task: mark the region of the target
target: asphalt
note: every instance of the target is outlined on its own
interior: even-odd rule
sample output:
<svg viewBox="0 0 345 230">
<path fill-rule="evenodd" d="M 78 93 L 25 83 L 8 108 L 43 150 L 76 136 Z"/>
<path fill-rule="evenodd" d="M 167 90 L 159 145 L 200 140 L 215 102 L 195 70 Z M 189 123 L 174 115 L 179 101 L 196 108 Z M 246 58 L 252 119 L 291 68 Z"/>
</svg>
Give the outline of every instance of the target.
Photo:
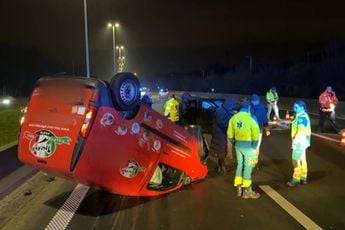
<svg viewBox="0 0 345 230">
<path fill-rule="evenodd" d="M 256 200 L 247 200 L 237 197 L 232 185 L 235 167 L 235 162 L 227 161 L 228 173 L 224 175 L 217 173 L 215 159 L 209 159 L 207 163 L 209 170 L 207 178 L 200 182 L 192 184 L 172 193 L 162 196 L 149 198 L 145 197 L 126 197 L 90 188 L 84 199 L 71 220 L 66 229 L 198 229 L 305 229 L 302 225 L 292 217 L 257 186 L 262 185 L 268 185 L 323 229 L 345 229 L 344 211 L 345 201 L 345 186 L 342 180 L 345 176 L 345 148 L 334 142 L 313 136 L 311 147 L 307 150 L 308 167 L 308 185 L 299 185 L 293 188 L 287 187 L 285 183 L 290 179 L 292 174 L 291 157 L 291 144 L 288 130 L 279 127 L 272 130 L 271 136 L 263 138 L 258 170 L 253 173 L 254 190 L 261 193 L 261 197 Z M 38 172 L 0 201 L 0 229 L 41 229 L 46 227 L 70 195 L 75 187 L 75 183 L 59 178 L 49 182 L 43 172 Z M 334 138 L 339 138 L 338 134 L 322 134 Z M 15 153 L 10 151 L 9 157 L 14 157 Z"/>
</svg>

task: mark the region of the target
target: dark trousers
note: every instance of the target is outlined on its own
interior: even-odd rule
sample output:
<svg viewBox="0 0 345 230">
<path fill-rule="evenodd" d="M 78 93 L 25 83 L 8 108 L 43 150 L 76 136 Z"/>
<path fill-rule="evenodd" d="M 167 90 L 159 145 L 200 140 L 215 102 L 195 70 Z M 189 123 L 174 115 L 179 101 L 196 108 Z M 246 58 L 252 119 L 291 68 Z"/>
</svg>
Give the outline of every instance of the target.
<svg viewBox="0 0 345 230">
<path fill-rule="evenodd" d="M 322 132 L 323 130 L 324 124 L 326 120 L 329 120 L 332 126 L 335 131 L 338 131 L 338 129 L 335 123 L 335 112 L 325 111 L 320 110 L 319 122 L 318 127 L 318 131 Z"/>
</svg>

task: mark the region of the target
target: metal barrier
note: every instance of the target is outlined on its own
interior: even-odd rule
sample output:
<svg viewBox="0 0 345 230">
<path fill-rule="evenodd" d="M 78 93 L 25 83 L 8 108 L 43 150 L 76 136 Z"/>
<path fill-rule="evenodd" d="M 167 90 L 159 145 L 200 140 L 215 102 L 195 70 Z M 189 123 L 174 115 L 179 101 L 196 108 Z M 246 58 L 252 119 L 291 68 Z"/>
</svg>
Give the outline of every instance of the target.
<svg viewBox="0 0 345 230">
<path fill-rule="evenodd" d="M 318 99 L 311 99 L 295 98 L 291 98 L 281 97 L 278 102 L 278 106 L 280 110 L 287 110 L 292 111 L 293 103 L 298 100 L 302 100 L 306 103 L 307 107 L 308 113 L 315 114 L 319 114 L 319 108 L 320 106 L 318 102 Z M 203 92 L 188 92 L 193 96 L 201 97 L 216 98 L 226 98 L 231 97 L 237 100 L 241 99 L 245 97 L 250 98 L 251 95 L 230 94 L 210 93 L 212 92 L 207 93 Z M 336 115 L 338 119 L 345 119 L 345 102 L 340 101 L 337 106 L 336 109 Z M 265 96 L 260 96 L 260 98 L 261 102 L 265 105 L 266 104 L 266 100 Z M 180 95 L 186 91 L 175 91 L 176 95 Z"/>
</svg>

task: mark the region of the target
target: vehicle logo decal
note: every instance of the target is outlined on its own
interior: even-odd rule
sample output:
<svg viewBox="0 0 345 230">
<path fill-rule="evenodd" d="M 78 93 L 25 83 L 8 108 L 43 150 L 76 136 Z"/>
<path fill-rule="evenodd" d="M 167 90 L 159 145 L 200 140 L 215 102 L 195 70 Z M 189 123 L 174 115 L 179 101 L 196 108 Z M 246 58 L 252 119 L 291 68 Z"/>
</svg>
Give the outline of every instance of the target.
<svg viewBox="0 0 345 230">
<path fill-rule="evenodd" d="M 161 149 L 161 144 L 159 140 L 155 140 L 153 144 L 153 148 L 157 151 Z"/>
<path fill-rule="evenodd" d="M 129 160 L 127 165 L 124 167 L 120 169 L 120 171 L 121 175 L 127 178 L 132 178 L 136 176 L 139 172 L 145 172 L 146 170 L 146 168 L 139 165 L 137 161 L 133 160 Z"/>
<path fill-rule="evenodd" d="M 163 123 L 162 120 L 158 119 L 157 119 L 156 123 L 156 127 L 157 129 L 161 129 L 163 127 Z"/>
<path fill-rule="evenodd" d="M 114 116 L 110 113 L 105 113 L 101 119 L 100 123 L 101 123 L 102 126 L 109 126 L 113 124 L 114 122 Z"/>
<path fill-rule="evenodd" d="M 140 130 L 140 125 L 137 123 L 133 123 L 132 126 L 131 130 L 132 128 L 132 134 L 138 134 Z"/>
<path fill-rule="evenodd" d="M 150 133 L 148 130 L 145 130 L 143 133 L 143 138 L 145 141 L 149 141 L 150 139 L 151 134 Z"/>
<path fill-rule="evenodd" d="M 55 136 L 51 131 L 45 130 L 40 130 L 35 133 L 36 134 L 25 133 L 25 137 L 29 139 L 30 138 L 31 140 L 29 146 L 31 153 L 37 157 L 44 158 L 50 157 L 56 150 L 57 146 L 55 145 L 64 144 L 68 144 L 71 142 L 71 138 L 67 136 L 59 137 Z"/>
<path fill-rule="evenodd" d="M 116 131 L 115 129 L 115 133 L 122 136 L 123 134 L 124 136 L 127 132 L 127 127 L 124 125 L 119 125 L 117 129 Z"/>
</svg>

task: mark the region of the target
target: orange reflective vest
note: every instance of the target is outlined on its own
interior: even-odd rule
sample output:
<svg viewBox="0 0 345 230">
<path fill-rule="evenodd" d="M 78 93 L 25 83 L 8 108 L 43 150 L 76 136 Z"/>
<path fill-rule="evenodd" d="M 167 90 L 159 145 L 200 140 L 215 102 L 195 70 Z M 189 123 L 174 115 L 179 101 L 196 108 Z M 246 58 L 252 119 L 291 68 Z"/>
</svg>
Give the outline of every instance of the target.
<svg viewBox="0 0 345 230">
<path fill-rule="evenodd" d="M 334 109 L 334 107 L 338 102 L 338 100 L 334 91 L 330 92 L 324 91 L 319 97 L 319 102 L 321 106 L 321 108 L 328 109 Z"/>
</svg>

